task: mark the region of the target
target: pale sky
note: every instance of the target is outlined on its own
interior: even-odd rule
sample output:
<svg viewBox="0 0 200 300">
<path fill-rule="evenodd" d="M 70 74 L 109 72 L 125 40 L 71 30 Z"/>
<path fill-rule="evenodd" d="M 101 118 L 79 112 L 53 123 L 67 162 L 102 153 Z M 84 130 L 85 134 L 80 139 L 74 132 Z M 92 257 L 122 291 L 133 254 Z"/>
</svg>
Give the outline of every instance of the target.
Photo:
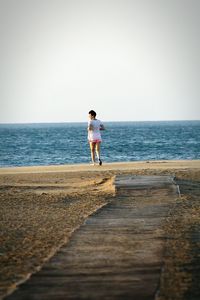
<svg viewBox="0 0 200 300">
<path fill-rule="evenodd" d="M 177 120 L 200 120 L 200 0 L 0 0 L 0 123 L 47 122 L 86 122 L 89 109 L 95 109 L 100 120 L 109 121 Z"/>
</svg>

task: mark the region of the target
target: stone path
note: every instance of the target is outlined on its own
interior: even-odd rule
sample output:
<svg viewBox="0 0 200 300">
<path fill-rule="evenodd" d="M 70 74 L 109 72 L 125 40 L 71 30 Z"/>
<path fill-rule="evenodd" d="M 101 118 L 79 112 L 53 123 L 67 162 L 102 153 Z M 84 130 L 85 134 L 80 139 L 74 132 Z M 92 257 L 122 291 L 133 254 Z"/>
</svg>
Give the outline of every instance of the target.
<svg viewBox="0 0 200 300">
<path fill-rule="evenodd" d="M 72 235 L 71 239 L 67 245 L 61 248 L 59 252 L 37 273 L 33 275 L 30 279 L 19 287 L 13 294 L 6 298 L 8 300 L 49 300 L 53 299 L 57 300 L 76 299 L 99 299 L 103 300 L 110 299 L 119 299 L 124 300 L 133 299 L 140 300 L 149 299 L 154 299 L 159 288 L 159 282 L 162 265 L 163 248 L 165 236 L 162 227 L 164 221 L 171 207 L 178 196 L 178 187 L 171 176 L 117 176 L 115 181 L 116 191 L 116 196 L 113 201 L 108 204 L 89 217 L 83 225 Z"/>
</svg>

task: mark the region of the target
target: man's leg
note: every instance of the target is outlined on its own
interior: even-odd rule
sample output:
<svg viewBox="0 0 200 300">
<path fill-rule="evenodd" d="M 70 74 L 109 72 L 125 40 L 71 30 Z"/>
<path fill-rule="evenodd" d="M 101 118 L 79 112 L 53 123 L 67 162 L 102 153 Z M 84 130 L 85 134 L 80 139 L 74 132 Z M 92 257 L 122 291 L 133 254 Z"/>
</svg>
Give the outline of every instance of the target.
<svg viewBox="0 0 200 300">
<path fill-rule="evenodd" d="M 91 142 L 90 143 L 91 157 L 93 163 L 95 163 L 95 143 Z"/>
<path fill-rule="evenodd" d="M 99 165 L 102 165 L 102 162 L 100 158 L 100 142 L 99 142 L 97 143 L 96 144 L 96 153 L 99 161 Z"/>
</svg>

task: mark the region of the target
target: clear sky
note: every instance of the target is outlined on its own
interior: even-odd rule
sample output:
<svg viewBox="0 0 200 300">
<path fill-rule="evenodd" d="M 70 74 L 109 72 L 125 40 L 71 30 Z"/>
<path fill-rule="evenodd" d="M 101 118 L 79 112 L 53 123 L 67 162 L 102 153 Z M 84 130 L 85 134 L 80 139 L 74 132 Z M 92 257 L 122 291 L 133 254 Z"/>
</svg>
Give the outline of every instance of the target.
<svg viewBox="0 0 200 300">
<path fill-rule="evenodd" d="M 98 117 L 105 121 L 175 120 L 200 119 L 200 0 L 0 0 L 0 123 L 9 122 L 56 122 L 87 121 L 87 114 L 90 109 L 96 110 Z"/>
</svg>

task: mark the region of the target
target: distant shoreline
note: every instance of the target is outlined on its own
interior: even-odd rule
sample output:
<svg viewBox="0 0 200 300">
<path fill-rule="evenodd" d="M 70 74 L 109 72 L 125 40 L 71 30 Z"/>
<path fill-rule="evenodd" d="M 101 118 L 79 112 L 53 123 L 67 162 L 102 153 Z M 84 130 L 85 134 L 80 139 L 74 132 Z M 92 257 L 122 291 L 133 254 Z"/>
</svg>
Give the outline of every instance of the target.
<svg viewBox="0 0 200 300">
<path fill-rule="evenodd" d="M 146 168 L 150 169 L 159 168 L 163 169 L 164 168 L 200 168 L 200 160 L 159 160 L 157 161 L 147 161 L 125 162 L 118 162 L 104 163 L 101 167 L 97 165 L 96 166 L 92 166 L 86 163 L 82 164 L 48 165 L 40 166 L 30 166 L 8 167 L 0 167 L 0 174 L 30 173 L 38 173 L 61 172 L 70 172 L 91 171 L 95 171 L 118 170 L 126 170 Z"/>
</svg>

